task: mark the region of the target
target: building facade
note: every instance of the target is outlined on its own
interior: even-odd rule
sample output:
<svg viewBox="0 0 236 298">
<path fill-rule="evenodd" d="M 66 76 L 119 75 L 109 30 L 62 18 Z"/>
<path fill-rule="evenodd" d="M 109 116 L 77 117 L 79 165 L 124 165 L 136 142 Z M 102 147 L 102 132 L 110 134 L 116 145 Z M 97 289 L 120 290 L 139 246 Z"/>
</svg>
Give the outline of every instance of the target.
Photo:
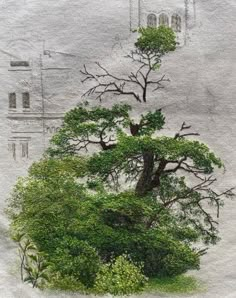
<svg viewBox="0 0 236 298">
<path fill-rule="evenodd" d="M 172 28 L 176 34 L 177 40 L 181 46 L 186 45 L 190 38 L 190 32 L 192 28 L 196 25 L 196 19 L 197 15 L 196 8 L 196 4 L 195 0 L 168 0 L 164 1 L 148 0 L 130 0 L 130 26 L 131 30 L 135 30 L 138 27 L 147 27 L 145 26 L 156 27 L 162 25 L 167 26 Z"/>
</svg>

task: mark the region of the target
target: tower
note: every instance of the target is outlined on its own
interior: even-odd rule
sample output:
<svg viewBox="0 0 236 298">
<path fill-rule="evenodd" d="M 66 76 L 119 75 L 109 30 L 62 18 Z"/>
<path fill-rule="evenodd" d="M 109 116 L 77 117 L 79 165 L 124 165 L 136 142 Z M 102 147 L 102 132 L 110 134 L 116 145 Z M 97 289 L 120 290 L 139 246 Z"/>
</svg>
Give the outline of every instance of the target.
<svg viewBox="0 0 236 298">
<path fill-rule="evenodd" d="M 139 27 L 156 27 L 162 25 L 170 27 L 175 31 L 179 44 L 182 45 L 186 44 L 190 38 L 189 31 L 195 26 L 196 20 L 196 0 L 134 0 L 130 0 L 130 27 L 131 31 L 135 30 Z"/>
</svg>

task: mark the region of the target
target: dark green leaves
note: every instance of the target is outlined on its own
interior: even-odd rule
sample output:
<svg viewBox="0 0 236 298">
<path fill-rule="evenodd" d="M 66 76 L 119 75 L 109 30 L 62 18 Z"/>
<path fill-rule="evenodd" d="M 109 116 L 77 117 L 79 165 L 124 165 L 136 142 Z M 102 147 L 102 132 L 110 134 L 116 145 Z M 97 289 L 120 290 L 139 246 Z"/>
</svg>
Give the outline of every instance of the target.
<svg viewBox="0 0 236 298">
<path fill-rule="evenodd" d="M 87 151 L 93 146 L 99 149 L 106 150 L 113 149 L 116 145 L 117 139 L 117 135 L 122 132 L 126 132 L 130 131 L 130 133 L 138 136 L 145 135 L 150 135 L 163 128 L 165 121 L 163 114 L 158 110 L 142 115 L 139 123 L 135 124 L 128 112 L 131 112 L 131 107 L 127 105 L 114 105 L 111 109 L 100 107 L 89 109 L 82 107 L 75 108 L 66 114 L 62 129 L 55 135 L 51 141 L 51 146 L 47 151 L 50 156 L 56 156 L 61 157 L 77 155 L 81 151 Z M 134 126 L 136 130 L 134 133 Z"/>
<path fill-rule="evenodd" d="M 147 136 L 136 137 L 128 136 L 124 134 L 120 134 L 117 145 L 113 150 L 107 151 L 102 151 L 92 156 L 88 164 L 89 171 L 93 174 L 96 174 L 105 179 L 111 178 L 112 176 L 118 178 L 125 174 L 128 180 L 131 180 L 136 177 L 136 182 L 139 177 L 138 172 L 144 168 L 144 162 L 142 156 L 143 152 L 151 152 L 154 157 L 154 162 L 157 168 L 161 160 L 165 160 L 167 164 L 178 164 L 179 160 L 184 157 L 190 166 L 190 168 L 183 163 L 183 168 L 185 168 L 191 172 L 191 166 L 206 174 L 212 173 L 214 167 L 221 167 L 222 163 L 208 148 L 206 145 L 197 141 L 188 140 L 183 138 L 159 137 L 153 137 L 146 135 Z M 173 169 L 173 172 L 175 167 L 172 167 L 167 170 Z M 162 175 L 166 175 L 164 171 Z"/>
</svg>

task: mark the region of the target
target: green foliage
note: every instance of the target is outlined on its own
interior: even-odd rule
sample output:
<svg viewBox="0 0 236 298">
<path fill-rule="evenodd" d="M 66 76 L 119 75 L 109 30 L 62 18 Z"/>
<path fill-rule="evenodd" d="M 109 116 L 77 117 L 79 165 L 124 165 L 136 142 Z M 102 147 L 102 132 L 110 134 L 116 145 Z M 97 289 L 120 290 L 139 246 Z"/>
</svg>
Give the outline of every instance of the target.
<svg viewBox="0 0 236 298">
<path fill-rule="evenodd" d="M 26 273 L 26 277 L 24 278 L 24 282 L 26 282 L 32 284 L 33 288 L 36 287 L 43 287 L 44 284 L 48 281 L 49 277 L 49 264 L 45 259 L 43 255 L 39 253 L 35 254 L 32 254 L 27 256 L 27 260 L 24 268 Z"/>
<path fill-rule="evenodd" d="M 174 32 L 171 28 L 164 26 L 160 26 L 157 28 L 148 27 L 146 28 L 140 28 L 139 30 L 140 36 L 135 44 L 136 47 L 144 53 L 154 53 L 160 57 L 176 49 L 175 33 Z"/>
<path fill-rule="evenodd" d="M 65 115 L 63 128 L 60 131 L 60 132 L 53 137 L 52 142 L 54 146 L 48 149 L 48 153 L 52 156 L 54 155 L 61 156 L 72 155 L 78 150 L 87 148 L 90 139 L 94 139 L 93 142 L 94 145 L 101 145 L 106 146 L 106 142 L 104 138 L 108 132 L 110 134 L 116 133 L 122 128 L 129 126 L 129 113 L 128 113 L 131 109 L 131 107 L 127 105 L 114 105 L 112 109 L 108 109 L 100 107 L 95 107 L 89 110 L 85 107 L 81 106 L 71 110 L 70 112 Z M 103 143 L 100 143 L 102 139 Z"/>
<path fill-rule="evenodd" d="M 173 274 L 173 268 L 165 269 L 165 260 L 171 254 L 174 263 L 177 255 L 181 264 L 177 271 L 185 272 L 188 268 L 198 268 L 199 262 L 199 257 L 189 246 L 174 238 L 177 232 L 175 225 L 171 226 L 171 215 L 158 204 L 154 196 L 139 198 L 132 191 L 118 194 L 108 194 L 104 192 L 92 194 L 86 193 L 83 186 L 78 185 L 77 179 L 68 175 L 60 176 L 60 179 L 50 171 L 48 171 L 49 179 L 45 179 L 45 169 L 39 164 L 39 168 L 36 172 L 36 165 L 33 166 L 32 175 L 17 184 L 14 195 L 17 204 L 12 200 L 13 205 L 19 207 L 13 217 L 12 229 L 20 228 L 31 237 L 40 249 L 48 255 L 48 261 L 54 264 L 54 270 L 59 272 L 63 276 L 71 276 L 81 282 L 88 287 L 92 285 L 99 266 L 99 258 L 93 248 L 96 248 L 101 260 L 109 260 L 113 255 L 118 256 L 127 252 L 136 260 L 144 263 L 145 273 L 149 275 L 162 274 Z M 159 229 L 150 228 L 155 222 L 156 215 L 161 224 Z M 179 234 L 183 235 L 187 227 L 179 228 Z M 188 234 L 193 237 L 190 231 L 185 232 L 185 242 Z M 165 227 L 168 222 L 168 231 Z M 41 170 L 44 175 L 40 175 Z M 179 257 L 182 250 L 181 259 Z M 165 255 L 165 258 L 159 256 Z"/>
<path fill-rule="evenodd" d="M 94 174 L 99 175 L 105 182 L 114 171 L 114 169 L 118 170 L 118 178 L 125 174 L 128 180 L 138 179 L 139 168 L 134 160 L 141 156 L 143 152 L 151 152 L 158 161 L 161 159 L 170 160 L 177 160 L 184 158 L 191 160 L 194 167 L 198 167 L 202 171 L 207 174 L 212 173 L 215 166 L 221 168 L 223 163 L 210 151 L 206 145 L 197 141 L 193 141 L 180 138 L 162 137 L 153 137 L 148 135 L 139 137 L 128 136 L 123 133 L 119 135 L 117 146 L 113 150 L 105 151 L 101 151 L 93 156 L 88 163 L 89 170 Z M 142 161 L 138 165 L 142 166 Z"/>
<path fill-rule="evenodd" d="M 20 267 L 21 281 L 29 283 L 34 287 L 43 287 L 44 284 L 47 283 L 50 272 L 50 263 L 47 262 L 43 254 L 39 252 L 36 246 L 25 234 L 21 233 L 15 233 L 12 237 L 18 244 L 18 251 L 20 258 Z"/>
<path fill-rule="evenodd" d="M 45 160 L 38 163 L 38 165 L 34 164 L 30 170 L 28 179 L 20 179 L 16 185 L 11 206 L 10 216 L 15 219 L 12 225 L 13 231 L 19 229 L 28 234 L 40 250 L 44 252 L 47 256 L 47 260 L 53 264 L 53 270 L 61 273 L 62 276 L 70 276 L 82 282 L 87 287 L 93 284 L 99 265 L 99 258 L 94 249 L 85 242 L 77 240 L 79 239 L 73 236 L 75 232 L 74 225 L 77 221 L 80 206 L 79 201 L 85 199 L 85 194 L 81 185 L 77 183 L 77 175 L 64 165 L 67 161 L 71 165 L 71 159 L 65 160 Z"/>
<path fill-rule="evenodd" d="M 139 125 L 140 127 L 137 134 L 139 136 L 151 135 L 158 131 L 162 129 L 165 123 L 165 118 L 163 114 L 162 114 L 160 110 L 157 110 L 153 112 L 149 112 L 144 115 L 143 113 L 141 116 L 141 120 Z"/>
<path fill-rule="evenodd" d="M 165 124 L 165 118 L 160 110 L 142 114 L 137 121 L 131 117 L 132 108 L 128 105 L 115 105 L 110 109 L 101 106 L 92 108 L 80 105 L 66 114 L 62 129 L 53 137 L 50 147 L 42 160 L 32 165 L 27 177 L 19 179 L 13 191 L 7 212 L 11 220 L 11 228 L 15 241 L 19 243 L 22 279 L 36 286 L 88 292 L 92 289 L 97 293 L 110 293 L 114 295 L 124 295 L 137 292 L 143 288 L 146 280 L 144 274 L 149 277 L 173 277 L 186 272 L 191 269 L 199 269 L 202 251 L 195 247 L 195 243 L 201 241 L 207 245 L 216 243 L 218 239 L 218 223 L 212 211 L 212 207 L 217 214 L 224 203 L 223 198 L 233 196 L 232 188 L 219 194 L 212 186 L 216 179 L 212 176 L 215 169 L 223 167 L 221 160 L 203 143 L 186 137 L 199 135 L 189 132 L 190 127 L 183 123 L 179 131 L 172 137 L 158 134 Z M 84 67 L 85 80 L 93 80 L 97 83 L 86 94 L 97 94 L 100 101 L 106 93 L 131 96 L 139 102 L 146 102 L 149 86 L 154 91 L 163 87 L 161 83 L 165 81 L 164 76 L 158 81 L 150 77 L 160 66 L 161 57 L 176 48 L 175 35 L 171 29 L 161 26 L 157 28 L 142 28 L 134 51 L 129 56 L 140 68 L 123 79 L 110 73 L 101 64 L 96 64 L 103 73 L 94 75 Z M 173 280 L 173 290 L 181 286 L 182 278 Z M 131 88 L 138 88 L 138 93 Z M 161 285 L 164 280 L 159 279 Z M 50 279 L 46 281 L 49 273 Z"/>
<path fill-rule="evenodd" d="M 184 275 L 181 275 L 173 277 L 155 278 L 151 278 L 145 288 L 145 292 L 152 293 L 163 293 L 182 294 L 192 294 L 203 290 L 203 288 L 202 284 L 193 277 L 191 276 Z"/>
<path fill-rule="evenodd" d="M 72 288 L 93 288 L 101 264 L 127 253 L 135 262 L 142 263 L 145 276 L 175 276 L 192 269 L 199 269 L 201 251 L 194 248 L 194 243 L 201 240 L 206 244 L 215 243 L 218 239 L 217 223 L 209 212 L 204 209 L 206 203 L 219 210 L 222 204 L 221 195 L 208 187 L 215 181 L 210 179 L 215 167 L 222 167 L 222 163 L 206 145 L 197 141 L 187 139 L 179 133 L 173 137 L 159 136 L 155 133 L 164 126 L 164 118 L 160 111 L 150 112 L 141 116 L 139 124 L 135 124 L 129 116 L 130 106 L 116 106 L 113 110 L 102 108 L 93 108 L 85 113 L 85 108 L 80 107 L 67 114 L 65 126 L 54 138 L 54 158 L 48 157 L 31 166 L 28 177 L 19 179 L 11 198 L 8 213 L 12 220 L 12 231 L 28 234 L 39 251 L 43 253 L 45 260 L 51 264 L 53 282 L 50 286 L 60 285 L 61 277 L 61 288 L 65 288 L 65 281 L 69 279 Z M 80 148 L 67 149 L 76 137 L 80 143 L 86 141 L 90 145 L 100 145 L 101 150 L 85 157 L 80 152 Z M 193 174 L 201 182 L 192 187 L 184 173 Z M 73 133 L 73 139 L 67 138 L 64 143 L 65 130 L 69 134 Z M 30 270 L 28 279 L 32 282 L 36 273 Z M 109 137 L 113 140 L 106 143 L 104 148 L 101 143 Z M 141 182 L 141 193 L 133 185 L 137 185 Z M 226 191 L 222 195 L 231 196 L 231 192 Z M 145 175 L 150 175 L 150 180 L 145 181 Z M 86 137 L 82 128 L 88 129 Z M 60 158 L 63 151 L 66 157 Z M 123 183 L 125 177 L 127 183 Z M 59 139 L 63 140 L 61 145 Z"/>
<path fill-rule="evenodd" d="M 48 282 L 45 286 L 45 288 L 49 289 L 67 291 L 72 292 L 87 293 L 88 291 L 88 289 L 77 279 L 72 276 L 68 276 L 62 275 L 58 272 L 55 273 L 54 273 L 50 276 L 50 280 Z"/>
<path fill-rule="evenodd" d="M 87 173 L 87 158 L 84 156 L 71 156 L 69 157 L 64 157 L 61 159 L 50 159 L 46 157 L 38 162 L 37 163 L 33 163 L 31 167 L 29 172 L 31 177 L 35 179 L 46 180 L 50 179 L 55 180 L 59 176 L 64 177 L 70 175 L 70 177 L 75 177 L 79 178 L 84 177 Z"/>
<path fill-rule="evenodd" d="M 60 273 L 63 277 L 70 277 L 83 284 L 87 288 L 91 288 L 95 281 L 96 275 L 99 269 L 100 265 L 100 260 L 98 255 L 95 249 L 86 242 L 78 239 L 79 238 L 66 236 L 59 243 L 52 260 L 54 264 L 55 271 Z"/>
<path fill-rule="evenodd" d="M 73 109 L 65 115 L 64 123 L 62 129 L 51 139 L 51 145 L 47 151 L 49 156 L 55 156 L 59 157 L 72 156 L 82 150 L 86 150 L 95 145 L 105 150 L 110 149 L 114 147 L 116 138 L 119 133 L 123 131 L 127 131 L 127 128 L 137 128 L 135 134 L 139 136 L 150 135 L 162 129 L 165 123 L 165 119 L 161 111 L 157 110 L 153 112 L 149 112 L 145 115 L 141 114 L 140 121 L 137 125 L 128 113 L 132 111 L 131 106 L 127 105 L 114 105 L 111 109 L 96 107 L 89 109 L 86 107 L 81 106 Z M 86 164 L 86 160 L 82 161 L 76 160 L 74 164 L 72 162 L 72 169 L 76 167 L 76 166 L 83 167 L 80 171 L 84 172 L 84 165 Z"/>
<path fill-rule="evenodd" d="M 147 283 L 147 279 L 142 273 L 142 267 L 134 264 L 128 257 L 127 255 L 122 255 L 113 260 L 109 263 L 102 266 L 101 267 L 96 279 L 95 288 L 95 292 L 100 294 L 104 294 L 109 293 L 116 296 L 121 296 L 139 292 L 144 288 L 146 281 Z"/>
<path fill-rule="evenodd" d="M 112 194 L 103 194 L 94 196 L 83 202 L 81 209 L 84 211 L 80 213 L 79 225 L 77 231 L 79 237 L 86 240 L 91 246 L 96 247 L 100 255 L 103 260 L 109 260 L 114 256 L 118 256 L 127 252 L 135 260 L 139 262 L 144 262 L 145 275 L 174 275 L 180 273 L 185 272 L 190 268 L 199 268 L 199 255 L 191 249 L 188 244 L 181 243 L 181 241 L 176 239 L 177 230 L 182 234 L 188 229 L 183 226 L 178 229 L 173 225 L 171 228 L 171 216 L 164 211 L 160 212 L 161 207 L 157 205 L 154 198 L 148 197 L 141 199 L 137 197 L 132 193 L 122 193 L 118 195 Z M 153 221 L 157 213 L 162 226 L 157 229 L 149 229 L 149 225 Z M 167 257 L 173 260 L 172 263 L 179 262 L 175 273 L 171 265 L 167 266 Z M 189 233 L 192 241 L 193 235 L 188 230 L 185 234 L 185 242 L 187 239 L 187 232 Z M 168 223 L 169 229 L 165 229 Z"/>
</svg>

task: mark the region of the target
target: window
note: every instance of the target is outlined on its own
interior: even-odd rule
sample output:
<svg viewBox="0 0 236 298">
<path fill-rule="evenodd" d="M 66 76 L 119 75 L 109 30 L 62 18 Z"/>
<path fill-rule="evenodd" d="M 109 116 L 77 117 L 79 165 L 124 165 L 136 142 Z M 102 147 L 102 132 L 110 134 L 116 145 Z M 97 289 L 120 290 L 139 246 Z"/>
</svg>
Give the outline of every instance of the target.
<svg viewBox="0 0 236 298">
<path fill-rule="evenodd" d="M 167 26 L 168 28 L 169 24 L 169 19 L 167 15 L 163 13 L 159 16 L 159 25 L 162 26 Z"/>
<path fill-rule="evenodd" d="M 173 31 L 177 32 L 181 32 L 181 18 L 178 14 L 174 14 L 172 17 L 171 22 L 171 26 L 173 30 Z"/>
<path fill-rule="evenodd" d="M 25 143 L 21 143 L 22 157 L 23 158 L 28 158 L 28 142 L 23 142 Z"/>
<path fill-rule="evenodd" d="M 10 64 L 11 67 L 28 67 L 29 66 L 29 62 L 27 61 L 11 61 Z"/>
<path fill-rule="evenodd" d="M 8 144 L 8 149 L 12 156 L 15 161 L 16 159 L 16 144 L 11 142 L 11 143 Z"/>
<path fill-rule="evenodd" d="M 16 93 L 9 93 L 9 108 L 12 109 L 16 109 Z"/>
<path fill-rule="evenodd" d="M 30 107 L 30 96 L 29 92 L 25 92 L 22 94 L 23 108 L 25 109 L 29 109 Z"/>
<path fill-rule="evenodd" d="M 155 14 L 149 14 L 147 18 L 147 26 L 150 27 L 157 27 L 157 18 Z"/>
</svg>

